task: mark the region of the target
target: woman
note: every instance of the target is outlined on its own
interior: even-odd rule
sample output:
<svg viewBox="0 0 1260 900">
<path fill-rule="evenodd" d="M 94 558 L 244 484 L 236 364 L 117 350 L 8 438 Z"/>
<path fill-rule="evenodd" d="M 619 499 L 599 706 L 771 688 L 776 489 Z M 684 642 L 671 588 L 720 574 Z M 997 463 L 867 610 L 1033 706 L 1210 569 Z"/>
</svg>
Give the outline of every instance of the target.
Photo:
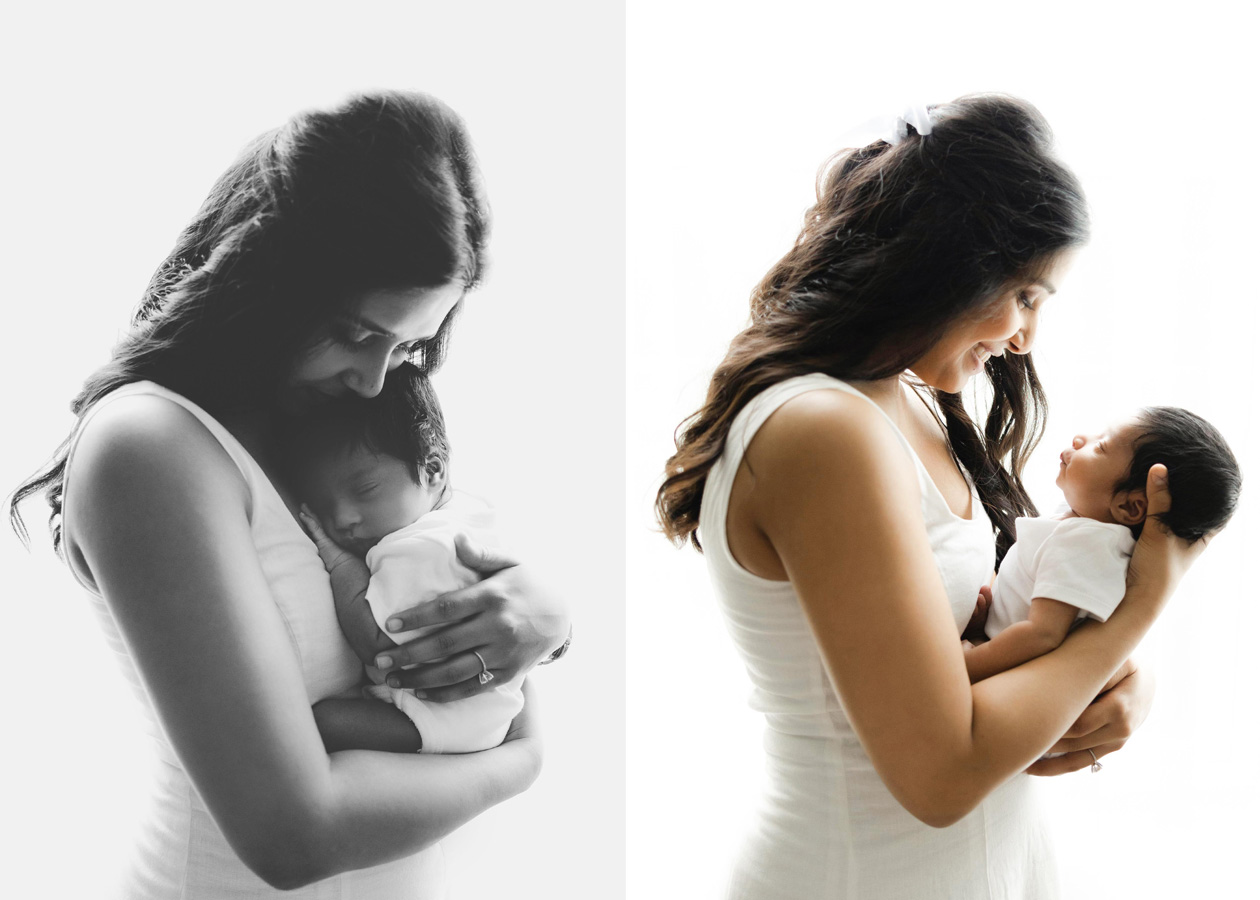
<svg viewBox="0 0 1260 900">
<path fill-rule="evenodd" d="M 301 887 L 296 896 L 425 897 L 441 893 L 442 875 L 436 841 L 489 807 L 527 788 L 539 772 L 539 748 L 525 713 L 499 749 L 456 757 L 325 751 L 310 707 L 325 698 L 356 690 L 362 671 L 338 630 L 324 569 L 296 519 L 297 504 L 272 460 L 286 420 L 330 396 L 376 396 L 386 373 L 408 358 L 428 372 L 440 365 L 458 306 L 482 273 L 487 222 L 475 161 L 460 119 L 442 103 L 419 94 L 383 93 L 355 97 L 334 110 L 305 113 L 254 141 L 219 181 L 149 286 L 129 334 L 74 401 L 79 423 L 46 470 L 18 488 L 10 516 L 24 497 L 45 490 L 53 510 L 53 538 L 75 575 L 94 594 L 108 635 L 152 718 L 161 761 L 157 801 L 121 895 L 129 897 L 255 897 Z M 466 562 L 486 577 L 478 585 L 405 615 L 405 628 L 434 623 L 448 626 L 397 650 L 395 664 L 428 663 L 394 675 L 436 700 L 482 691 L 480 658 L 497 676 L 512 677 L 556 652 L 566 640 L 567 616 L 509 561 L 466 546 Z"/>
<path fill-rule="evenodd" d="M 794 246 L 753 292 L 751 324 L 735 338 L 713 377 L 704 407 L 685 423 L 658 496 L 657 513 L 668 537 L 702 544 L 728 623 L 755 686 L 754 705 L 765 713 L 768 789 L 759 820 L 732 876 L 731 897 L 1054 897 L 1055 873 L 1048 841 L 1021 771 L 1052 773 L 1082 767 L 1120 746 L 1150 705 L 1150 682 L 1127 659 L 1202 546 L 1188 547 L 1154 527 L 1145 529 L 1130 566 L 1130 588 L 1116 618 L 1082 627 L 1053 653 L 972 686 L 957 642 L 1013 536 L 1014 517 L 1036 514 L 1019 476 L 1040 434 L 1046 404 L 1030 358 L 1040 312 L 1061 284 L 1088 230 L 1083 196 L 1074 177 L 1050 152 L 1050 129 L 1032 106 L 1001 96 L 974 96 L 904 117 L 889 138 L 839 156 L 820 178 L 818 197 Z M 973 424 L 958 393 L 983 370 L 993 395 L 982 431 Z M 1152 512 L 1167 507 L 1158 465 L 1148 486 Z M 1067 755 L 1037 762 L 1050 749 Z"/>
</svg>

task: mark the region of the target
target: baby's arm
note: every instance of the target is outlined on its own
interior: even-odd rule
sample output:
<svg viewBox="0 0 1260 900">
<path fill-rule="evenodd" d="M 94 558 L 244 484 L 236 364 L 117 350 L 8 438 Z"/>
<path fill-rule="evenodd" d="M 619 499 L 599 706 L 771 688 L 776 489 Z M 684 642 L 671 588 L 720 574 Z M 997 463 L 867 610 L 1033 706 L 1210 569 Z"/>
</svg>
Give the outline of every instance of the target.
<svg viewBox="0 0 1260 900">
<path fill-rule="evenodd" d="M 338 621 L 345 638 L 360 660 L 366 665 L 371 665 L 379 652 L 395 647 L 395 643 L 381 631 L 366 600 L 366 593 L 370 578 L 370 571 L 364 561 L 335 543 L 324 531 L 316 518 L 304 507 L 299 514 L 304 526 L 314 542 L 330 578 Z"/>
<path fill-rule="evenodd" d="M 1079 612 L 1078 608 L 1053 599 L 1039 597 L 1032 600 L 1028 619 L 1011 625 L 991 640 L 965 650 L 964 657 L 970 681 L 975 683 L 1034 659 L 1058 647 L 1066 637 Z"/>
</svg>

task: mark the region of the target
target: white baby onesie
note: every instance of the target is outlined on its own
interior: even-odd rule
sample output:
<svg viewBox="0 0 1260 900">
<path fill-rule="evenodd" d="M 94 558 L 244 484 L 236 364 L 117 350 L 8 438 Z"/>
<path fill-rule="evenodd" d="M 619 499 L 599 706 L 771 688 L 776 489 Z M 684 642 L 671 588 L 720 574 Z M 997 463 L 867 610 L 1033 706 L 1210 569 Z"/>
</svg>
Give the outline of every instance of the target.
<svg viewBox="0 0 1260 900">
<path fill-rule="evenodd" d="M 455 490 L 445 505 L 424 515 L 411 524 L 388 535 L 368 551 L 365 561 L 371 573 L 366 599 L 380 629 L 399 645 L 433 630 L 426 628 L 397 633 L 388 633 L 384 624 L 393 615 L 479 581 L 479 575 L 459 562 L 453 541 L 461 532 L 481 544 L 494 546 L 492 509 L 484 501 Z M 392 703 L 414 722 L 420 734 L 424 753 L 463 753 L 498 747 L 523 705 L 522 676 L 472 697 L 442 703 L 420 699 L 412 691 L 384 686 L 384 673 L 370 665 L 366 669 L 375 685 L 364 689 L 369 696 Z"/>
<path fill-rule="evenodd" d="M 1127 526 L 1075 516 L 1061 519 L 1020 517 L 1016 519 L 1016 539 L 1003 560 L 993 587 L 993 602 L 984 629 L 991 639 L 1011 625 L 1027 619 L 1032 600 L 1039 597 L 1053 599 L 1079 608 L 1081 617 L 1090 616 L 1105 622 L 1124 596 L 1129 559 L 1136 542 Z"/>
</svg>

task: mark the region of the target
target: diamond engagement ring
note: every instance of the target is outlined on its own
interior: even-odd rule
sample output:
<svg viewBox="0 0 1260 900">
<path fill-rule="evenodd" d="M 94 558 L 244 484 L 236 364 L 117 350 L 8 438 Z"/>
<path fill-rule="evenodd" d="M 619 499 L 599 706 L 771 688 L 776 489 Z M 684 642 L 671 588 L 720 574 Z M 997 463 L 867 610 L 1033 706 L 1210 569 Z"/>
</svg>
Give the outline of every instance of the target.
<svg viewBox="0 0 1260 900">
<path fill-rule="evenodd" d="M 1102 770 L 1102 765 L 1098 760 L 1096 756 L 1092 750 L 1087 749 L 1087 751 L 1090 755 L 1093 761 L 1090 768 L 1092 773 L 1097 773 Z"/>
<path fill-rule="evenodd" d="M 478 679 L 480 684 L 486 684 L 493 680 L 495 676 L 488 668 L 484 659 L 478 651 L 473 650 L 474 655 L 477 657 L 483 670 L 478 674 Z"/>
</svg>

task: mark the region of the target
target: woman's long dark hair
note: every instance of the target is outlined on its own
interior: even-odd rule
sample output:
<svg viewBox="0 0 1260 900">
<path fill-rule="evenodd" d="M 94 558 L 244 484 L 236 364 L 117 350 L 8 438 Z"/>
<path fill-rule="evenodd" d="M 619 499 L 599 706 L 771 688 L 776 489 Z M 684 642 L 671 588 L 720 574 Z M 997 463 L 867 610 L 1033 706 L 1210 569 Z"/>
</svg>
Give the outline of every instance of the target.
<svg viewBox="0 0 1260 900">
<path fill-rule="evenodd" d="M 1002 95 L 975 95 L 931 108 L 932 129 L 925 137 L 913 130 L 895 146 L 881 141 L 834 156 L 819 176 L 816 200 L 792 249 L 771 269 L 751 295 L 751 324 L 735 337 L 712 378 L 704 405 L 681 425 L 656 502 L 657 518 L 668 538 L 701 548 L 697 532 L 703 488 L 709 471 L 722 454 L 733 419 L 749 401 L 776 382 L 817 371 L 842 379 L 873 380 L 900 375 L 925 354 L 955 321 L 978 314 L 1020 280 L 1034 278 L 1058 253 L 1088 240 L 1088 217 L 1082 190 L 1073 174 L 1052 154 L 1052 134 L 1044 118 L 1028 103 Z M 1036 512 L 1019 476 L 1044 427 L 1046 402 L 1030 357 L 1008 354 L 985 363 L 993 399 L 982 431 L 973 423 L 959 395 L 933 390 L 954 456 L 972 476 L 997 535 L 999 561 L 1014 538 L 1014 517 Z"/>
<path fill-rule="evenodd" d="M 330 110 L 303 112 L 251 142 L 218 181 L 148 285 L 128 331 L 108 363 L 90 375 L 70 407 L 79 418 L 103 396 L 124 384 L 149 379 L 185 396 L 216 416 L 269 403 L 288 368 L 350 296 L 372 289 L 438 287 L 459 279 L 466 289 L 475 286 L 483 274 L 489 215 L 480 184 L 479 170 L 463 122 L 448 106 L 424 94 L 388 91 L 358 95 Z M 60 513 L 69 437 L 46 466 L 17 488 L 10 502 L 10 522 L 24 541 L 27 537 L 18 504 L 33 494 L 46 491 L 54 546 L 61 547 Z M 442 364 L 455 311 L 413 355 L 412 362 L 427 374 Z"/>
</svg>

